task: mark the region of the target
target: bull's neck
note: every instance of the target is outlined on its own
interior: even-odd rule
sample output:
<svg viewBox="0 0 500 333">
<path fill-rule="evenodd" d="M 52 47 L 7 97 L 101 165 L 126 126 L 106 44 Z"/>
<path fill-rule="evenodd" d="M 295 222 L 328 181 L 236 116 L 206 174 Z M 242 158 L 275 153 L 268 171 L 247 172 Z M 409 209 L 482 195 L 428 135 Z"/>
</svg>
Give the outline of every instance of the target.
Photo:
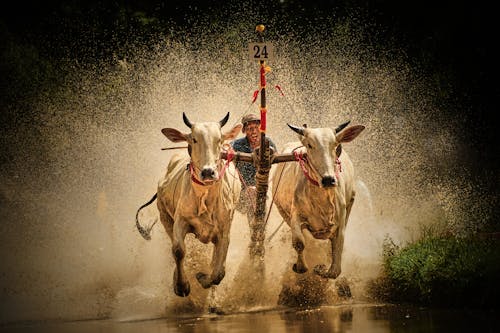
<svg viewBox="0 0 500 333">
<path fill-rule="evenodd" d="M 222 180 L 219 180 L 215 181 L 210 184 L 199 183 L 192 181 L 191 182 L 192 187 L 193 191 L 197 197 L 204 196 L 211 197 L 218 196 L 221 186 Z"/>
<path fill-rule="evenodd" d="M 207 212 L 210 216 L 215 208 L 216 204 L 220 197 L 221 182 L 220 180 L 208 185 L 202 185 L 192 182 L 192 190 L 194 194 L 195 198 L 193 198 L 197 203 L 198 210 L 197 213 L 198 216 L 201 216 Z"/>
</svg>

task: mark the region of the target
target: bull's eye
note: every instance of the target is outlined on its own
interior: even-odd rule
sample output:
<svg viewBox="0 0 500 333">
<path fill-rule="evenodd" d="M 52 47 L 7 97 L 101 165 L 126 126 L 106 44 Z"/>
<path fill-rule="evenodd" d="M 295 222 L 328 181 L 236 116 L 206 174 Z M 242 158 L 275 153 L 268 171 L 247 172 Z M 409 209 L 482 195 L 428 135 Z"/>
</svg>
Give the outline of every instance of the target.
<svg viewBox="0 0 500 333">
<path fill-rule="evenodd" d="M 194 138 L 192 138 L 193 143 L 197 143 L 197 140 Z"/>
<path fill-rule="evenodd" d="M 307 146 L 310 150 L 311 149 L 313 148 L 311 144 L 307 144 Z"/>
</svg>

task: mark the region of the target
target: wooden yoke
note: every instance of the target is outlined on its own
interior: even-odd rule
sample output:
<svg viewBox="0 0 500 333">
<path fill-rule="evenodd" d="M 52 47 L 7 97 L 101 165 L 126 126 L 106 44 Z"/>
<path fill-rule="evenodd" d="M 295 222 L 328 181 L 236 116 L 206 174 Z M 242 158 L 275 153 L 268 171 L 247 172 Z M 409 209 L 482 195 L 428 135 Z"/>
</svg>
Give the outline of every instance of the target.
<svg viewBox="0 0 500 333">
<path fill-rule="evenodd" d="M 256 149 L 255 153 L 233 152 L 233 161 L 236 162 L 240 161 L 252 163 L 257 167 L 258 160 L 259 156 Z M 294 155 L 290 154 L 272 153 L 270 157 L 271 161 L 271 164 L 286 162 L 295 161 L 296 159 Z M 227 159 L 227 151 L 223 151 L 219 154 L 221 159 Z M 272 148 L 269 149 L 272 151 Z"/>
</svg>

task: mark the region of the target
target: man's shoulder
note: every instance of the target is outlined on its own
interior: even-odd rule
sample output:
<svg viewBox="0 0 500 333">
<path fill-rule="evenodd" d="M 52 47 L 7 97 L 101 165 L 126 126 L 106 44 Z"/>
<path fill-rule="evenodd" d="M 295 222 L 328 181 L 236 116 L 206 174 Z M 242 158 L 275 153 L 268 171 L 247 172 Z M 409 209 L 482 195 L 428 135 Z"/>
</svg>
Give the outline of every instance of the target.
<svg viewBox="0 0 500 333">
<path fill-rule="evenodd" d="M 270 146 L 274 147 L 276 150 L 276 146 L 272 139 L 270 137 L 266 136 L 266 137 L 269 142 Z"/>
<path fill-rule="evenodd" d="M 241 137 L 243 138 L 240 138 L 233 140 L 231 144 L 233 147 L 234 148 L 247 146 L 247 142 L 246 137 Z"/>
<path fill-rule="evenodd" d="M 241 137 L 236 139 L 235 139 L 231 142 L 236 143 L 241 143 L 246 141 L 246 137 Z"/>
</svg>

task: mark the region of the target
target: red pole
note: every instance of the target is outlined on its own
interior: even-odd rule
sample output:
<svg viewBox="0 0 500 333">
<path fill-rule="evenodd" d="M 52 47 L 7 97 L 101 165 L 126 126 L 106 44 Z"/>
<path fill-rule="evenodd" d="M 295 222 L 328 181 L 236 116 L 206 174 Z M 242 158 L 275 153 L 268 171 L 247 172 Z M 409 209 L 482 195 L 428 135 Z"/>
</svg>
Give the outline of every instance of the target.
<svg viewBox="0 0 500 333">
<path fill-rule="evenodd" d="M 266 138 L 267 113 L 266 104 L 266 84 L 265 75 L 269 68 L 267 68 L 264 60 L 260 60 L 260 92 L 261 96 L 260 111 L 261 122 L 260 127 L 260 136 L 261 134 L 260 147 L 257 156 L 258 156 L 256 178 L 256 198 L 254 220 L 251 224 L 252 234 L 252 241 L 250 251 L 251 255 L 263 258 L 265 250 L 264 246 L 266 222 L 265 223 L 267 192 L 268 190 L 269 175 L 271 164 L 271 153 L 268 140 Z M 263 44 L 263 32 L 265 28 L 263 25 L 259 25 L 255 28 L 259 35 L 259 42 Z"/>
<path fill-rule="evenodd" d="M 260 116 L 261 118 L 260 131 L 265 134 L 266 130 L 267 119 L 266 117 L 267 113 L 266 106 L 266 81 L 265 77 L 266 71 L 265 63 L 262 59 L 260 62 L 260 83 L 261 95 Z"/>
</svg>

